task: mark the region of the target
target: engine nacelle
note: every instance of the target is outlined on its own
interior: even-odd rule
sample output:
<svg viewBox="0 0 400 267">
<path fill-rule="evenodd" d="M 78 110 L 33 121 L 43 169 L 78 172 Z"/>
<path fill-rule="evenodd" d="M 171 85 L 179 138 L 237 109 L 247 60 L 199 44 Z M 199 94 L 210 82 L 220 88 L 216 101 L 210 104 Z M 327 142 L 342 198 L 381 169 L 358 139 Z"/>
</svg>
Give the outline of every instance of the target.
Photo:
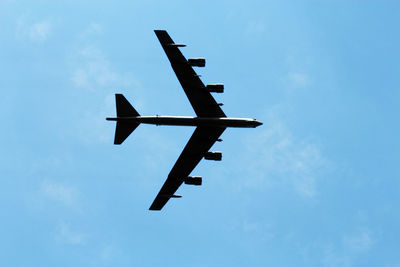
<svg viewBox="0 0 400 267">
<path fill-rule="evenodd" d="M 203 67 L 205 67 L 205 62 L 206 64 L 205 58 L 190 58 L 192 59 L 188 59 L 187 61 L 190 66 Z"/>
<path fill-rule="evenodd" d="M 202 177 L 200 176 L 190 176 L 186 178 L 184 178 L 184 182 L 185 184 L 194 185 L 198 186 L 202 184 Z"/>
<path fill-rule="evenodd" d="M 168 194 L 163 194 L 159 196 L 161 196 L 171 198 L 181 198 L 182 196 L 181 195 L 177 195 L 173 194 L 172 195 Z"/>
<path fill-rule="evenodd" d="M 221 93 L 225 92 L 224 91 L 224 84 L 210 84 L 206 86 L 206 90 L 210 92 Z"/>
<path fill-rule="evenodd" d="M 186 47 L 186 45 L 185 44 L 181 44 L 172 43 L 165 45 L 168 47 Z"/>
<path fill-rule="evenodd" d="M 208 160 L 221 161 L 222 159 L 222 152 L 206 152 L 204 156 L 204 159 Z"/>
</svg>

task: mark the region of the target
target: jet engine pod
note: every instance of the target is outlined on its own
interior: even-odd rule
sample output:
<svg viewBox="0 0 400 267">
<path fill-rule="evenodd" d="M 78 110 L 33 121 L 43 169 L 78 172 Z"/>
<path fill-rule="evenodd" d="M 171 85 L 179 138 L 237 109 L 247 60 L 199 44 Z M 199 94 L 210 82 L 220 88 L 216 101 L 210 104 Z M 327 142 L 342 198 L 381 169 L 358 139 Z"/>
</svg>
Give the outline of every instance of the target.
<svg viewBox="0 0 400 267">
<path fill-rule="evenodd" d="M 181 44 L 172 43 L 165 45 L 168 47 L 186 47 L 186 45 L 185 44 Z"/>
<path fill-rule="evenodd" d="M 222 152 L 206 152 L 204 156 L 204 159 L 208 160 L 221 161 L 222 159 Z"/>
<path fill-rule="evenodd" d="M 184 181 L 185 184 L 193 185 L 197 185 L 198 186 L 202 184 L 202 177 L 200 176 L 190 176 L 184 179 Z"/>
<path fill-rule="evenodd" d="M 192 59 L 188 59 L 187 61 L 190 66 L 203 67 L 205 67 L 205 58 L 190 58 Z"/>
<path fill-rule="evenodd" d="M 219 93 L 223 93 L 224 91 L 224 84 L 210 84 L 206 86 L 207 91 L 212 92 Z"/>
</svg>

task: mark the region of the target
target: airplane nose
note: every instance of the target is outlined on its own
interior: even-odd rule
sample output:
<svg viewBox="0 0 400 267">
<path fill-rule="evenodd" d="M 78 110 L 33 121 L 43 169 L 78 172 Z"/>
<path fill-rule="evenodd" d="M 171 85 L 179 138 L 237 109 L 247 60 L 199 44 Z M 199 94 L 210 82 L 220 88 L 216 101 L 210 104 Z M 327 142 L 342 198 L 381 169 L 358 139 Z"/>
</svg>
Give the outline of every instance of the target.
<svg viewBox="0 0 400 267">
<path fill-rule="evenodd" d="M 262 122 L 255 120 L 254 119 L 255 123 L 255 127 L 257 127 L 263 124 Z"/>
</svg>

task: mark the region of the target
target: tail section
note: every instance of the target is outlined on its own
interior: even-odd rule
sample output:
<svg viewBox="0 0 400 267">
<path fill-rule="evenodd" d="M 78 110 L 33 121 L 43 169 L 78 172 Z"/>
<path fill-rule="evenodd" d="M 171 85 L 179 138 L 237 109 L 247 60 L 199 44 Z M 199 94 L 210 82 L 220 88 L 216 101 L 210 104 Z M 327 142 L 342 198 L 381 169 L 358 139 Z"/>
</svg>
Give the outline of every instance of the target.
<svg viewBox="0 0 400 267">
<path fill-rule="evenodd" d="M 116 103 L 117 117 L 131 117 L 140 116 L 139 114 L 128 101 L 122 94 L 115 94 L 116 99 Z"/>
<path fill-rule="evenodd" d="M 116 145 L 122 144 L 127 137 L 139 126 L 139 123 L 135 123 L 123 122 L 117 121 L 115 134 L 114 143 Z"/>
<path fill-rule="evenodd" d="M 117 119 L 115 135 L 114 144 L 122 144 L 127 137 L 139 126 L 139 123 L 132 122 L 126 121 L 118 121 L 118 118 L 131 117 L 141 116 L 139 114 L 122 94 L 117 94 L 115 95 L 116 99 L 116 103 Z"/>
</svg>

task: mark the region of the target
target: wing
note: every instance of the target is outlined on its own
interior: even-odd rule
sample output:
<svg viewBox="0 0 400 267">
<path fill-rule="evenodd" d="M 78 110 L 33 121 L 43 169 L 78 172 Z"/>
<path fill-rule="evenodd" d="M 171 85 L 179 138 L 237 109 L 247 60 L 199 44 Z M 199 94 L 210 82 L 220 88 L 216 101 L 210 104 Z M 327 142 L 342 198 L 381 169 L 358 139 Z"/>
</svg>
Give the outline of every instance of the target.
<svg viewBox="0 0 400 267">
<path fill-rule="evenodd" d="M 154 30 L 169 60 L 173 69 L 191 104 L 195 112 L 198 117 L 226 117 L 226 116 L 209 92 L 205 88 L 204 84 L 179 50 L 178 46 L 183 46 L 175 44 L 167 32 L 163 30 Z"/>
<path fill-rule="evenodd" d="M 192 171 L 197 165 L 203 157 L 206 152 L 208 152 L 211 147 L 223 132 L 226 129 L 222 127 L 197 127 L 169 174 L 167 179 L 150 207 L 150 210 L 161 210 L 163 207 L 174 194 L 183 182 L 183 179 L 189 176 Z"/>
</svg>

